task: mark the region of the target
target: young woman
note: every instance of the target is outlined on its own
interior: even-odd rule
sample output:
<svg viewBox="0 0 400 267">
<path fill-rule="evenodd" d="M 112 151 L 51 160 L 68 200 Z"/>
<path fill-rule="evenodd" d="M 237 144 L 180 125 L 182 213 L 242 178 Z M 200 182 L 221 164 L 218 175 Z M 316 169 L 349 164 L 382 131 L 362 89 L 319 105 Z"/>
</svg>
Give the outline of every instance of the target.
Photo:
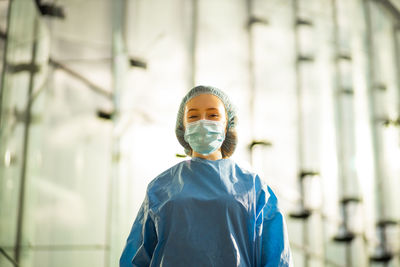
<svg viewBox="0 0 400 267">
<path fill-rule="evenodd" d="M 160 174 L 148 185 L 146 195 L 130 233 L 120 260 L 120 267 L 145 266 L 180 267 L 199 266 L 204 267 L 213 266 L 218 267 L 249 266 L 292 266 L 292 262 L 284 216 L 278 207 L 277 199 L 271 189 L 257 175 L 242 168 L 229 158 L 234 152 L 237 142 L 235 127 L 237 120 L 235 111 L 227 96 L 219 89 L 207 86 L 197 86 L 189 91 L 182 101 L 178 113 L 176 124 L 176 135 L 185 152 L 191 159 L 179 163 Z"/>
</svg>

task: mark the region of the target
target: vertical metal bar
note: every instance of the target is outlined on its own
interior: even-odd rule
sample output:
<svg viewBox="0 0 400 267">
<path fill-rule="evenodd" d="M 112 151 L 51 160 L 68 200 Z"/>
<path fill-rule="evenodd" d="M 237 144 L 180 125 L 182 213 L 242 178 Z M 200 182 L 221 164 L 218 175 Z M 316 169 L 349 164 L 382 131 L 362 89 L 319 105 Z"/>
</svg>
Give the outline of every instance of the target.
<svg viewBox="0 0 400 267">
<path fill-rule="evenodd" d="M 12 4 L 14 0 L 9 0 L 9 2 L 7 14 L 7 24 L 6 33 L 5 44 L 3 54 L 3 67 L 1 77 L 0 97 L 0 136 L 1 134 L 2 115 L 3 103 L 3 95 L 5 88 L 5 80 L 7 67 L 7 63 L 8 43 L 8 39 L 10 27 L 11 17 L 11 10 Z"/>
<path fill-rule="evenodd" d="M 345 192 L 344 183 L 344 175 L 343 164 L 344 157 L 343 146 L 344 148 L 343 139 L 343 135 L 341 131 L 342 119 L 342 112 L 339 96 L 340 86 L 342 82 L 337 57 L 339 54 L 339 50 L 338 46 L 339 40 L 338 22 L 337 5 L 336 0 L 331 0 L 332 8 L 333 27 L 334 53 L 333 51 L 334 59 L 334 84 L 333 93 L 335 117 L 336 139 L 336 144 L 337 150 L 338 172 L 340 187 L 341 192 Z"/>
<path fill-rule="evenodd" d="M 125 86 L 125 77 L 128 66 L 128 60 L 126 52 L 124 33 L 124 27 L 126 11 L 126 0 L 116 0 L 112 2 L 112 63 L 111 67 L 112 77 L 113 99 L 113 114 L 112 118 L 113 122 L 112 148 L 111 163 L 111 173 L 107 190 L 108 199 L 106 215 L 106 248 L 104 262 L 104 266 L 114 266 L 115 262 L 111 254 L 117 245 L 118 240 L 113 237 L 118 236 L 116 227 L 119 219 L 120 212 L 117 199 L 118 197 L 119 186 L 120 148 L 120 135 L 117 130 L 119 125 L 120 115 L 120 95 Z"/>
<path fill-rule="evenodd" d="M 397 84 L 397 89 L 398 105 L 397 109 L 398 111 L 397 116 L 397 120 L 400 124 L 400 45 L 399 41 L 400 25 L 400 21 L 396 20 L 396 21 L 393 27 L 393 36 L 395 60 Z M 399 248 L 398 255 L 398 261 L 400 267 L 400 250 Z M 398 240 L 400 240 L 400 232 L 399 230 L 399 235 Z"/>
<path fill-rule="evenodd" d="M 25 195 L 27 175 L 27 171 L 28 149 L 30 129 L 31 115 L 31 107 L 34 101 L 30 101 L 33 90 L 34 84 L 34 80 L 35 72 L 32 70 L 30 73 L 28 88 L 27 101 L 24 117 L 25 117 L 24 124 L 25 122 L 24 134 L 23 147 L 21 169 L 20 183 L 20 187 L 18 203 L 17 230 L 15 252 L 15 261 L 20 265 L 20 260 L 22 241 L 24 219 L 25 205 Z M 38 40 L 37 39 L 38 22 L 40 18 L 39 15 L 35 15 L 33 27 L 33 40 L 31 52 L 31 66 L 35 65 L 36 61 L 36 53 Z"/>
<path fill-rule="evenodd" d="M 350 242 L 347 242 L 346 244 L 345 253 L 346 261 L 346 265 L 347 267 L 351 267 L 352 265 L 352 261 L 351 257 L 352 253 L 351 252 L 352 246 Z"/>
<path fill-rule="evenodd" d="M 298 15 L 298 0 L 293 0 L 293 14 L 294 36 L 294 46 L 296 59 L 295 60 L 295 73 L 296 99 L 296 103 L 297 113 L 296 111 L 297 119 L 297 157 L 299 173 L 300 173 L 303 167 L 303 142 L 302 144 L 303 136 L 303 123 L 302 104 L 301 97 L 302 99 L 301 85 L 302 81 L 300 73 L 300 63 L 298 57 L 300 52 L 299 35 L 297 27 L 296 22 Z M 303 180 L 298 177 L 299 187 L 301 196 L 301 208 L 304 209 L 303 186 L 302 187 Z"/>
<path fill-rule="evenodd" d="M 349 172 L 346 168 L 345 160 L 351 160 L 345 156 L 344 149 L 344 141 L 349 138 L 354 139 L 344 132 L 347 125 L 344 125 L 343 120 L 343 108 L 344 108 L 342 88 L 342 78 L 340 68 L 338 61 L 340 57 L 339 38 L 339 19 L 337 9 L 337 0 L 331 0 L 332 9 L 333 31 L 333 35 L 334 43 L 333 41 L 334 71 L 334 82 L 333 92 L 335 120 L 337 157 L 338 165 L 339 187 L 340 185 L 341 198 L 348 197 L 346 194 L 347 190 L 346 185 L 346 179 Z M 347 204 L 341 200 L 340 202 L 342 211 L 342 221 L 341 230 L 345 231 L 344 235 L 349 234 L 348 224 Z M 351 253 L 351 244 L 352 240 L 345 240 L 345 252 L 346 266 L 348 267 L 352 266 Z"/>
<path fill-rule="evenodd" d="M 190 60 L 189 64 L 190 68 L 189 81 L 189 88 L 191 88 L 195 86 L 196 82 L 196 56 L 197 40 L 198 18 L 198 0 L 192 0 L 191 3 L 191 13 L 192 11 L 191 17 L 192 19 L 191 24 L 190 41 L 189 60 Z"/>
<path fill-rule="evenodd" d="M 3 132 L 2 120 L 3 98 L 4 91 L 6 90 L 5 85 L 5 79 L 7 71 L 7 58 L 9 47 L 8 43 L 10 34 L 10 29 L 11 29 L 10 25 L 11 19 L 11 9 L 13 0 L 10 0 L 8 4 L 7 11 L 7 22 L 4 41 L 3 62 L 2 61 L 3 67 L 1 75 L 0 100 L 0 153 L 2 150 L 2 143 L 1 139 Z M 9 262 L 14 266 L 18 266 L 18 263 L 14 260 L 16 259 L 13 258 L 5 252 L 3 248 L 0 247 L 0 251 Z M 4 173 L 3 172 L 0 167 L 0 174 Z M 17 248 L 14 248 L 14 256 L 15 258 L 15 249 Z M 3 126 L 6 127 L 6 125 Z"/>
<path fill-rule="evenodd" d="M 376 193 L 377 193 L 376 210 L 378 214 L 378 218 L 382 219 L 385 216 L 386 212 L 385 206 L 382 202 L 383 185 L 382 182 L 383 179 L 380 159 L 382 155 L 379 150 L 380 146 L 379 134 L 376 128 L 377 122 L 375 115 L 376 113 L 376 106 L 374 94 L 376 89 L 374 88 L 375 80 L 376 76 L 374 66 L 374 44 L 372 34 L 372 30 L 371 9 L 369 0 L 363 0 L 363 6 L 366 23 L 366 34 L 367 40 L 366 44 L 367 54 L 367 78 L 368 94 L 369 114 L 372 136 L 374 174 Z"/>
<path fill-rule="evenodd" d="M 302 86 L 302 81 L 300 73 L 300 62 L 298 58 L 300 51 L 300 46 L 299 33 L 297 27 L 296 22 L 298 15 L 299 10 L 298 1 L 300 0 L 293 0 L 293 13 L 294 21 L 293 19 L 295 33 L 294 37 L 295 53 L 296 57 L 295 64 L 296 85 L 297 109 L 297 130 L 298 142 L 297 157 L 298 161 L 299 169 L 302 169 L 304 164 L 303 159 L 303 155 L 304 149 L 302 141 L 304 136 L 303 129 L 304 125 L 303 124 L 303 116 L 302 95 L 302 91 L 301 84 Z"/>
<path fill-rule="evenodd" d="M 246 30 L 247 28 L 248 51 L 248 63 L 249 85 L 249 114 L 250 114 L 249 118 L 250 122 L 249 121 L 250 129 L 250 135 L 253 140 L 254 136 L 254 119 L 255 89 L 254 65 L 254 43 L 252 31 L 253 24 L 250 23 L 253 15 L 252 13 L 253 9 L 253 0 L 246 0 L 247 21 L 247 25 Z M 254 164 L 252 157 L 252 150 L 250 150 L 250 164 Z"/>
<path fill-rule="evenodd" d="M 298 139 L 297 146 L 297 151 L 298 169 L 302 172 L 304 165 L 303 159 L 304 153 L 304 149 L 303 145 L 304 135 L 303 129 L 304 127 L 303 120 L 302 89 L 302 77 L 301 77 L 299 56 L 301 51 L 300 50 L 300 38 L 298 30 L 298 26 L 296 22 L 298 18 L 299 10 L 299 0 L 293 0 L 293 21 L 294 33 L 295 57 L 296 55 L 295 64 L 296 85 L 297 123 L 297 135 Z M 308 236 L 308 218 L 302 220 L 302 232 L 303 246 L 308 247 L 309 243 Z M 305 209 L 304 205 L 303 178 L 297 177 L 300 184 L 301 204 L 302 211 Z M 303 266 L 307 267 L 309 262 L 309 253 L 305 249 L 304 256 Z"/>
<path fill-rule="evenodd" d="M 393 41 L 394 49 L 395 61 L 396 71 L 396 75 L 397 81 L 396 79 L 397 87 L 398 107 L 398 111 L 397 116 L 398 116 L 397 120 L 400 121 L 400 45 L 399 41 L 400 33 L 400 21 L 396 21 L 393 27 Z"/>
<path fill-rule="evenodd" d="M 367 40 L 366 44 L 367 52 L 367 79 L 368 93 L 369 115 L 371 129 L 373 152 L 374 178 L 376 191 L 376 211 L 378 215 L 378 221 L 385 220 L 387 215 L 386 210 L 386 205 L 384 204 L 383 197 L 384 192 L 383 183 L 384 175 L 382 157 L 380 149 L 381 143 L 379 131 L 377 123 L 376 112 L 376 106 L 379 104 L 376 102 L 375 93 L 376 89 L 375 84 L 376 75 L 374 65 L 374 60 L 375 56 L 372 25 L 371 6 L 371 0 L 363 0 L 363 8 L 365 19 Z M 387 256 L 386 246 L 385 242 L 384 233 L 379 232 L 382 237 L 379 244 L 380 248 L 383 252 L 383 254 L 377 256 Z M 388 266 L 390 258 L 383 260 L 384 266 Z M 379 226 L 378 222 L 378 231 L 384 231 L 384 226 Z"/>
</svg>

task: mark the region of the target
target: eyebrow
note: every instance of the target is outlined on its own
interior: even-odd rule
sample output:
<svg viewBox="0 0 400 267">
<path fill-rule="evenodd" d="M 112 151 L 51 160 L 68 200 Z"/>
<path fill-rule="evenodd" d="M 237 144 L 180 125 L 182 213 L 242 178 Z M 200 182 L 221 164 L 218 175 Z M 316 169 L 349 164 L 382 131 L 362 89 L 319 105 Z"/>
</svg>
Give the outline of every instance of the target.
<svg viewBox="0 0 400 267">
<path fill-rule="evenodd" d="M 192 108 L 188 110 L 188 112 L 193 111 L 198 111 L 198 109 Z M 216 108 L 208 108 L 205 110 L 217 110 L 218 112 L 218 109 Z"/>
</svg>

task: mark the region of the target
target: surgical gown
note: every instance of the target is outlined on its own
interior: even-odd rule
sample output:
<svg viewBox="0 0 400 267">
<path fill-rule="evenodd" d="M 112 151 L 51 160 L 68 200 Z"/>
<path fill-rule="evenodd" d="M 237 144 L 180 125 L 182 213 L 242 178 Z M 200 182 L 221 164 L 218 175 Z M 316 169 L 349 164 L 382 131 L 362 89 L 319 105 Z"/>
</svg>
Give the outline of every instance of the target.
<svg viewBox="0 0 400 267">
<path fill-rule="evenodd" d="M 231 159 L 209 160 L 195 157 L 190 160 L 180 162 L 159 175 L 148 185 L 146 195 L 132 228 L 120 259 L 120 267 L 145 266 L 178 267 L 199 266 L 231 267 L 236 266 L 268 266 L 272 267 L 285 266 L 292 266 L 290 251 L 285 221 L 283 214 L 278 207 L 277 199 L 271 188 L 262 181 L 257 174 L 247 171 L 239 166 Z"/>
</svg>

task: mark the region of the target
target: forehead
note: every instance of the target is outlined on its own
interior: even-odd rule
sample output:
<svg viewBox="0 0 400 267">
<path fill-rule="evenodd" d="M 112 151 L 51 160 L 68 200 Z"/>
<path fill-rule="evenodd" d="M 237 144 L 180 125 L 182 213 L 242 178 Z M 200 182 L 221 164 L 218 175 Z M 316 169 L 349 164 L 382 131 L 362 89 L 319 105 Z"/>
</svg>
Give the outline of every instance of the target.
<svg viewBox="0 0 400 267">
<path fill-rule="evenodd" d="M 216 96 L 211 94 L 201 94 L 195 97 L 194 97 L 188 101 L 185 107 L 185 109 L 186 113 L 189 109 L 200 109 L 198 110 L 204 109 L 215 108 L 222 111 L 225 109 L 223 102 Z"/>
</svg>

